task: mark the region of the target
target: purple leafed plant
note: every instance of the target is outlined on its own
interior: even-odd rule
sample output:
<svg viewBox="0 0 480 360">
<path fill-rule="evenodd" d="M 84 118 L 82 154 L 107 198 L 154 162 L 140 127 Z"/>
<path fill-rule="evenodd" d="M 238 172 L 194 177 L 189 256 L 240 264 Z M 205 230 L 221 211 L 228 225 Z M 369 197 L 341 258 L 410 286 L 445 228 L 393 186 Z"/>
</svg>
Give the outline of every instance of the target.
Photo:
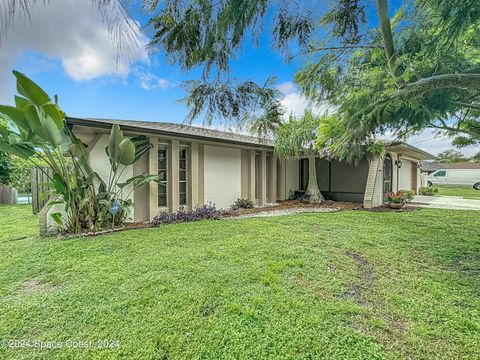
<svg viewBox="0 0 480 360">
<path fill-rule="evenodd" d="M 214 204 L 208 203 L 195 209 L 191 211 L 187 211 L 182 207 L 178 212 L 174 213 L 161 212 L 152 220 L 151 225 L 158 226 L 168 224 L 202 220 L 209 219 L 219 219 L 223 216 L 228 214 L 230 212 L 227 210 L 216 209 Z"/>
</svg>

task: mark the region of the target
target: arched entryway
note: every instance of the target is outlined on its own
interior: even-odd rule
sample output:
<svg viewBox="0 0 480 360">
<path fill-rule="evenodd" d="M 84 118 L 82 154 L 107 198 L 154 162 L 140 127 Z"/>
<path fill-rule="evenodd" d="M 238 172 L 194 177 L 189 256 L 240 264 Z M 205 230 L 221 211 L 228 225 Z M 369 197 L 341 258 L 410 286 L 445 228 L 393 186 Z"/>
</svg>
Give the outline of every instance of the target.
<svg viewBox="0 0 480 360">
<path fill-rule="evenodd" d="M 391 156 L 388 153 L 385 157 L 383 166 L 384 182 L 383 180 L 384 184 L 383 190 L 384 188 L 384 194 L 391 192 L 392 192 L 392 180 L 393 168 L 393 164 Z"/>
</svg>

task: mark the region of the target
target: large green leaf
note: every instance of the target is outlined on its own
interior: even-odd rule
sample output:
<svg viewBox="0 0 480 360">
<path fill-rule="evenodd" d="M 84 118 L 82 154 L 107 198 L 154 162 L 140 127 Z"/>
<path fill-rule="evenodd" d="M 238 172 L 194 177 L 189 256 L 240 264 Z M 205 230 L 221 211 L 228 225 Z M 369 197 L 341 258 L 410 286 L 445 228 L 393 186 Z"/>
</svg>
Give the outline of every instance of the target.
<svg viewBox="0 0 480 360">
<path fill-rule="evenodd" d="M 158 175 L 152 175 L 145 173 L 144 174 L 138 175 L 128 179 L 125 182 L 116 184 L 119 188 L 123 188 L 131 184 L 133 184 L 134 188 L 135 189 L 148 183 L 153 181 L 158 182 Z"/>
<path fill-rule="evenodd" d="M 47 140 L 47 138 L 42 119 L 42 115 L 40 112 L 38 107 L 34 105 L 27 105 L 24 109 L 24 113 L 29 125 L 33 132 L 43 140 Z"/>
<path fill-rule="evenodd" d="M 119 145 L 119 156 L 118 163 L 122 164 L 123 165 L 132 165 L 135 159 L 135 146 L 131 140 L 125 137 Z"/>
<path fill-rule="evenodd" d="M 32 104 L 32 102 L 26 98 L 15 95 L 15 104 L 17 109 L 22 110 L 26 107 L 25 106 Z"/>
<path fill-rule="evenodd" d="M 25 131 L 30 131 L 31 129 L 25 116 L 24 112 L 14 107 L 2 105 L 0 105 L 0 115 L 2 115 L 6 117 L 11 121 L 18 127 L 16 128 L 27 130 Z"/>
<path fill-rule="evenodd" d="M 53 177 L 53 182 L 55 189 L 57 193 L 63 195 L 65 200 L 68 201 L 66 197 L 68 194 L 68 189 L 65 183 L 59 174 L 55 173 Z"/>
<path fill-rule="evenodd" d="M 134 163 L 138 160 L 149 151 L 152 146 L 150 143 L 149 139 L 144 136 L 145 135 L 141 135 L 136 137 L 131 138 L 131 141 L 134 143 L 135 147 L 135 156 Z"/>
<path fill-rule="evenodd" d="M 12 155 L 14 155 L 24 159 L 28 159 L 34 155 L 35 153 L 35 149 L 29 145 L 27 144 L 9 144 L 5 142 L 0 141 L 0 151 L 3 151 Z"/>
<path fill-rule="evenodd" d="M 48 117 L 44 119 L 44 129 L 46 137 L 51 144 L 55 147 L 60 147 L 61 144 L 62 146 L 63 136 L 62 138 L 62 133 L 58 128 L 55 122 L 52 118 Z M 68 146 L 70 145 L 69 143 Z"/>
<path fill-rule="evenodd" d="M 34 82 L 25 75 L 17 71 L 12 71 L 17 80 L 17 89 L 18 93 L 24 96 L 32 101 L 36 106 L 41 106 L 51 101 L 48 95 Z"/>
<path fill-rule="evenodd" d="M 109 138 L 109 141 L 107 149 L 107 155 L 111 158 L 116 162 L 119 162 L 120 156 L 120 151 L 119 147 L 120 143 L 124 140 L 123 134 L 119 126 L 119 125 L 113 125 L 111 131 Z"/>
<path fill-rule="evenodd" d="M 53 104 L 49 103 L 42 106 L 43 111 L 45 112 L 46 116 L 52 118 L 59 129 L 62 129 L 65 125 L 65 120 L 63 115 L 56 104 Z"/>
</svg>

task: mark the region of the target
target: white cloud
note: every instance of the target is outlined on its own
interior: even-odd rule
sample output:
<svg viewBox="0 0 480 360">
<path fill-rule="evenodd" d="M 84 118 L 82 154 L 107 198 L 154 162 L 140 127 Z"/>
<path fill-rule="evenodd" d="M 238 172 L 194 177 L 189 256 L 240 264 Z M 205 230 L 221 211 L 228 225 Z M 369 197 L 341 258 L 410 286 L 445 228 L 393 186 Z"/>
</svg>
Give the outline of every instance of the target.
<svg viewBox="0 0 480 360">
<path fill-rule="evenodd" d="M 11 25 L 7 34 L 0 44 L 0 83 L 5 84 L 7 79 L 9 86 L 0 86 L 0 100 L 8 94 L 10 99 L 13 89 L 13 80 L 11 80 L 10 71 L 15 61 L 26 51 L 38 53 L 52 59 L 59 59 L 67 75 L 76 81 L 85 81 L 104 76 L 112 76 L 125 77 L 128 73 L 133 62 L 139 60 L 148 61 L 148 55 L 145 49 L 146 39 L 140 35 L 140 28 L 138 24 L 130 28 L 130 35 L 140 36 L 140 43 L 132 43 L 129 53 L 122 51 L 118 51 L 117 45 L 108 29 L 108 21 L 102 21 L 102 17 L 95 5 L 89 0 L 51 0 L 45 3 L 39 2 L 32 6 L 30 13 L 31 21 L 21 18 L 16 18 Z M 110 19 L 118 15 L 118 10 L 113 6 L 104 11 Z M 0 0 L 0 8 L 5 12 L 7 0 Z"/>
<path fill-rule="evenodd" d="M 133 74 L 136 78 L 140 87 L 146 90 L 162 89 L 163 90 L 171 88 L 177 85 L 148 71 L 144 70 L 139 67 L 135 67 L 132 71 Z"/>
<path fill-rule="evenodd" d="M 425 130 L 417 134 L 404 139 L 405 142 L 416 147 L 428 152 L 433 155 L 437 155 L 441 152 L 446 150 L 453 149 L 462 152 L 465 156 L 469 157 L 479 152 L 480 148 L 477 146 L 470 146 L 463 148 L 458 148 L 451 143 L 453 139 L 444 135 L 433 129 L 425 129 Z M 390 140 L 395 139 L 393 132 L 389 131 L 379 137 L 382 139 Z"/>
<path fill-rule="evenodd" d="M 293 82 L 289 81 L 281 83 L 277 87 L 277 89 L 286 95 L 294 92 L 298 92 L 298 88 Z"/>
<path fill-rule="evenodd" d="M 458 148 L 452 145 L 452 138 L 450 138 L 438 133 L 432 129 L 427 129 L 417 135 L 412 136 L 407 139 L 406 142 L 412 145 L 430 153 L 436 155 L 441 152 L 449 149 L 453 149 L 457 150 L 461 152 L 466 156 L 470 157 L 479 152 L 480 148 L 477 146 L 470 146 L 463 148 Z"/>
<path fill-rule="evenodd" d="M 277 88 L 279 90 L 284 94 L 284 98 L 281 100 L 281 104 L 286 108 L 285 118 L 289 117 L 292 112 L 294 116 L 299 116 L 303 115 L 306 109 L 310 109 L 316 114 L 325 114 L 333 111 L 332 107 L 327 104 L 312 104 L 306 97 L 302 95 L 300 90 L 297 85 L 292 82 L 285 82 L 278 85 Z"/>
</svg>

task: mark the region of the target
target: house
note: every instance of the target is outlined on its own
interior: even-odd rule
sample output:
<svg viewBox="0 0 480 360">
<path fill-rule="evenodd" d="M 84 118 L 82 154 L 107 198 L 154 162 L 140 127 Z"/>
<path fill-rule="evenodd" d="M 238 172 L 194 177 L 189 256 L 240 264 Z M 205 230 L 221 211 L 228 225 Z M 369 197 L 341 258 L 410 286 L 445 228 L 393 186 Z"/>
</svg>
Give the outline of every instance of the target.
<svg viewBox="0 0 480 360">
<path fill-rule="evenodd" d="M 219 208 L 228 208 L 238 197 L 252 200 L 259 206 L 290 198 L 294 194 L 306 189 L 309 163 L 307 159 L 280 161 L 274 154 L 272 141 L 245 135 L 171 123 L 93 119 L 71 118 L 66 121 L 76 136 L 85 143 L 90 154 L 91 167 L 103 178 L 108 178 L 109 164 L 105 152 L 108 141 L 108 135 L 113 124 L 118 124 L 127 136 L 146 135 L 150 140 L 152 147 L 149 153 L 132 166 L 127 168 L 123 176 L 127 178 L 142 173 L 158 174 L 160 180 L 165 181 L 167 186 L 152 183 L 133 192 L 134 221 L 145 221 L 151 219 L 161 211 L 175 212 L 181 207 L 192 209 L 201 204 L 212 202 Z M 391 142 L 386 144 L 386 153 L 361 160 L 357 165 L 339 161 L 316 160 L 318 185 L 323 194 L 331 200 L 361 202 L 368 208 L 383 204 L 384 193 L 400 189 L 417 189 L 420 184 L 418 166 L 419 161 L 433 159 L 432 155 L 403 142 Z"/>
<path fill-rule="evenodd" d="M 450 169 L 461 170 L 469 170 L 476 171 L 480 170 L 480 163 L 474 162 L 467 162 L 445 163 L 439 163 L 435 162 L 421 161 L 421 172 L 423 173 L 430 174 L 437 170 L 446 170 Z"/>
</svg>

